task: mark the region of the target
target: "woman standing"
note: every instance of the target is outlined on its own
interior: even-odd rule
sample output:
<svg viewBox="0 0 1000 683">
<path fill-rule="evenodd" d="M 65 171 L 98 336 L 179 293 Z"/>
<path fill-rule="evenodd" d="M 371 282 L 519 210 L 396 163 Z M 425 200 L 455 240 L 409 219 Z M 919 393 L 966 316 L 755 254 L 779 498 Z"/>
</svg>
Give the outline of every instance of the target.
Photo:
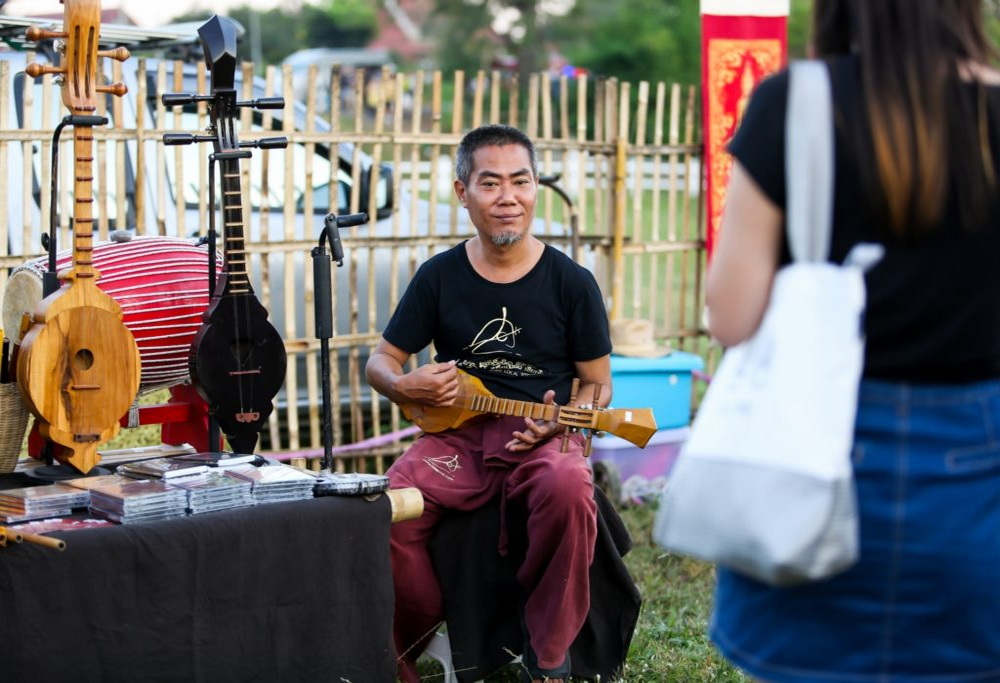
<svg viewBox="0 0 1000 683">
<path fill-rule="evenodd" d="M 831 579 L 793 588 L 773 588 L 720 568 L 710 635 L 729 660 L 759 679 L 776 683 L 795 681 L 1000 681 L 1000 186 L 1000 74 L 989 65 L 995 53 L 984 34 L 982 0 L 814 0 L 814 49 L 828 65 L 833 95 L 835 135 L 834 217 L 830 261 L 842 262 L 853 244 L 872 241 L 885 245 L 885 257 L 867 274 L 866 357 L 859 397 L 853 456 L 861 516 L 861 557 L 853 568 Z M 712 334 L 726 346 L 743 341 L 755 331 L 766 307 L 775 271 L 790 260 L 784 224 L 785 197 L 784 130 L 789 75 L 784 71 L 759 85 L 730 148 L 735 158 L 719 242 L 709 273 L 707 296 Z"/>
</svg>

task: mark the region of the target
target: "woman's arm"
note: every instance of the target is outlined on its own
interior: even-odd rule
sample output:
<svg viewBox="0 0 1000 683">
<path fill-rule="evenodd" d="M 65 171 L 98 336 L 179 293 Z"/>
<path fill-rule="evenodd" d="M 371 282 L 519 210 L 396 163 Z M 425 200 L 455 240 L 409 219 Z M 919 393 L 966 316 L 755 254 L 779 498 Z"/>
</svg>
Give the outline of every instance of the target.
<svg viewBox="0 0 1000 683">
<path fill-rule="evenodd" d="M 759 326 L 769 299 L 772 281 L 779 262 L 784 218 L 782 210 L 769 199 L 739 162 L 734 161 L 726 196 L 726 201 L 717 243 L 707 275 L 706 299 L 709 331 L 722 346 L 732 346 L 749 338 Z"/>
</svg>

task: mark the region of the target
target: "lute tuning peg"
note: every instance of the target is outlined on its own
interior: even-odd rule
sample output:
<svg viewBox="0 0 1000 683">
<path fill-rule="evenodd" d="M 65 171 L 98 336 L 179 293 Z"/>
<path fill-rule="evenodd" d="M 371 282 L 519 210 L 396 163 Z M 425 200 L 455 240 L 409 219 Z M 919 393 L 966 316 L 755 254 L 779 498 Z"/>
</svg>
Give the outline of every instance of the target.
<svg viewBox="0 0 1000 683">
<path fill-rule="evenodd" d="M 569 405 L 574 405 L 576 401 L 576 397 L 579 389 L 579 378 L 574 378 L 572 381 L 569 401 Z M 577 430 L 576 429 L 568 426 L 562 437 L 561 452 L 565 453 L 568 451 L 569 435 Z"/>
</svg>

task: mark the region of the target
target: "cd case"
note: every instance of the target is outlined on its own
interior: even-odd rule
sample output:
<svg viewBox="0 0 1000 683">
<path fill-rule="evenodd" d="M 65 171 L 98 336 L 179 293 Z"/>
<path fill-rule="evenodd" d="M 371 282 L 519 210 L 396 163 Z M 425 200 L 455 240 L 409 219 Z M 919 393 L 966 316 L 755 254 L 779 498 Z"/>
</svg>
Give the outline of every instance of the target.
<svg viewBox="0 0 1000 683">
<path fill-rule="evenodd" d="M 341 473 L 320 472 L 314 473 L 316 477 L 314 488 L 314 495 L 319 496 L 335 495 L 346 496 L 367 495 L 382 492 L 388 489 L 389 481 L 388 476 L 365 473 Z"/>
</svg>

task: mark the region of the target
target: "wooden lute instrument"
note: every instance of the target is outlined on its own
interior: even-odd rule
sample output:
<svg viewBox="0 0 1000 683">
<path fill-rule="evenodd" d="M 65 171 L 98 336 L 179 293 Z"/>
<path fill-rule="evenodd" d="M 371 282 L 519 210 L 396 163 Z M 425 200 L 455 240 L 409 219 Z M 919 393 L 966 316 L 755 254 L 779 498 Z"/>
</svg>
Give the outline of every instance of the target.
<svg viewBox="0 0 1000 683">
<path fill-rule="evenodd" d="M 221 170 L 224 253 L 224 265 L 202 324 L 192 344 L 189 365 L 193 383 L 206 402 L 234 451 L 242 453 L 253 453 L 260 433 L 272 411 L 274 397 L 284 382 L 287 360 L 283 339 L 268 319 L 268 312 L 255 295 L 248 275 L 239 162 L 241 145 L 235 131 L 238 107 L 258 105 L 253 102 L 238 102 L 234 86 L 236 65 L 236 27 L 231 21 L 214 16 L 198 29 L 211 77 L 212 96 L 208 98 L 215 151 Z"/>
<path fill-rule="evenodd" d="M 454 405 L 441 407 L 410 403 L 401 406 L 405 416 L 426 432 L 432 433 L 458 427 L 469 419 L 486 414 L 529 417 L 534 420 L 551 421 L 572 428 L 611 433 L 641 448 L 646 445 L 657 429 L 652 409 L 589 409 L 500 398 L 493 395 L 478 378 L 458 369 L 459 391 Z"/>
<path fill-rule="evenodd" d="M 95 116 L 98 93 L 125 94 L 124 84 L 99 86 L 98 57 L 126 60 L 130 54 L 123 47 L 110 51 L 97 50 L 100 25 L 100 0 L 64 0 L 64 19 L 62 32 L 30 28 L 28 39 L 63 38 L 64 46 L 60 67 L 31 64 L 26 71 L 34 78 L 48 72 L 62 75 L 62 98 L 73 119 L 75 169 L 73 225 L 73 267 L 59 274 L 62 286 L 39 303 L 18 354 L 16 376 L 23 397 L 37 420 L 40 434 L 55 444 L 54 457 L 86 474 L 99 461 L 98 446 L 118 434 L 121 419 L 134 401 L 140 382 L 140 358 L 136 341 L 122 321 L 121 306 L 95 284 L 101 275 L 92 265 L 93 223 L 93 124 L 107 122 Z"/>
</svg>

